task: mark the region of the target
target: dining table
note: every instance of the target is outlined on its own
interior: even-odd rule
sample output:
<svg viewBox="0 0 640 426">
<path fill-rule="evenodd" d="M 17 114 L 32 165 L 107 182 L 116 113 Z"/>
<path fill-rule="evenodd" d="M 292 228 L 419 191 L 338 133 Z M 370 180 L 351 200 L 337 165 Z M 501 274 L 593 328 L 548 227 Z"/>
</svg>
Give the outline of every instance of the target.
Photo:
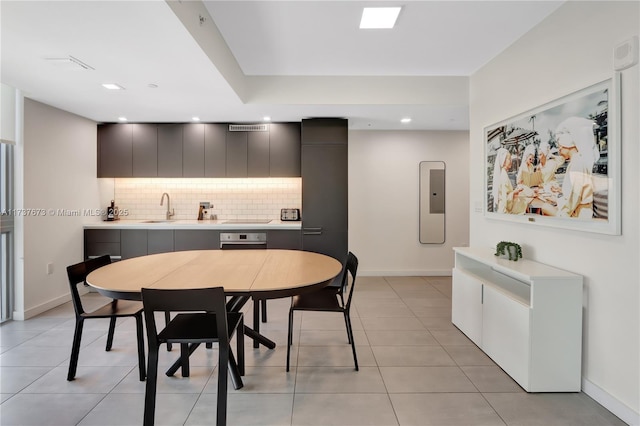
<svg viewBox="0 0 640 426">
<path fill-rule="evenodd" d="M 329 256 L 309 251 L 273 249 L 256 249 L 252 250 L 200 250 L 171 252 L 142 256 L 111 263 L 92 272 L 86 277 L 86 283 L 103 295 L 114 299 L 141 300 L 141 288 L 168 289 L 194 289 L 216 287 L 223 287 L 227 297 L 227 312 L 239 312 L 250 299 L 261 300 L 288 297 L 316 290 L 329 284 L 342 271 L 342 263 Z M 259 319 L 254 308 L 253 329 L 245 324 L 244 334 L 259 343 L 271 349 L 275 348 L 275 343 L 259 332 Z M 235 389 L 242 388 L 242 381 L 237 369 L 233 366 L 229 369 Z M 181 363 L 178 359 L 166 373 L 171 376 L 180 367 Z M 194 352 L 196 345 L 189 350 Z"/>
</svg>

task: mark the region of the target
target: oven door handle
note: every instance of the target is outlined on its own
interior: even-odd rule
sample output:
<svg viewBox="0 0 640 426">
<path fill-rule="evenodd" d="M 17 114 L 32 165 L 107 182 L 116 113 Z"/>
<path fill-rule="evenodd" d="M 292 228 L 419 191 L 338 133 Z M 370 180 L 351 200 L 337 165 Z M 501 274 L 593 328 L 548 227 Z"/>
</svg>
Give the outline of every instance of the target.
<svg viewBox="0 0 640 426">
<path fill-rule="evenodd" d="M 268 244 L 264 241 L 251 241 L 233 242 L 224 241 L 220 242 L 220 249 L 222 249 L 226 246 L 239 246 L 250 245 L 254 246 L 258 245 L 262 246 Z"/>
</svg>

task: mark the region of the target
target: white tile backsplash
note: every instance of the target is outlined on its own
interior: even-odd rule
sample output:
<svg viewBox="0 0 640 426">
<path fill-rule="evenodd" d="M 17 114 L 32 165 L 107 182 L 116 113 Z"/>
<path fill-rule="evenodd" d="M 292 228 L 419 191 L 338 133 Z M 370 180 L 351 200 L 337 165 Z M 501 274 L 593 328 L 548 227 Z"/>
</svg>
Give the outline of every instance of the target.
<svg viewBox="0 0 640 426">
<path fill-rule="evenodd" d="M 115 178 L 113 199 L 120 211 L 128 211 L 128 215 L 120 219 L 138 220 L 143 219 L 164 219 L 166 212 L 166 199 L 163 207 L 159 204 L 164 191 L 170 195 L 171 208 L 176 211 L 172 219 L 180 220 L 197 219 L 200 202 L 209 202 L 214 206 L 206 213 L 216 215 L 217 219 L 279 219 L 281 208 L 301 208 L 301 178 L 149 178 Z"/>
</svg>

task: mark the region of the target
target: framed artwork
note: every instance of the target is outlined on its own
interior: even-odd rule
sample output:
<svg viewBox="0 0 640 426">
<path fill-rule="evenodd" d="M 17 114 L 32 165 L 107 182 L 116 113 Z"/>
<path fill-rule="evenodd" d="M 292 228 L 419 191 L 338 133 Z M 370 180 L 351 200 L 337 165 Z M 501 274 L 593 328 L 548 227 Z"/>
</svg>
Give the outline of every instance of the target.
<svg viewBox="0 0 640 426">
<path fill-rule="evenodd" d="M 489 218 L 616 235 L 620 234 L 620 198 L 621 190 L 619 123 L 619 80 L 617 76 L 485 128 L 485 215 Z"/>
</svg>

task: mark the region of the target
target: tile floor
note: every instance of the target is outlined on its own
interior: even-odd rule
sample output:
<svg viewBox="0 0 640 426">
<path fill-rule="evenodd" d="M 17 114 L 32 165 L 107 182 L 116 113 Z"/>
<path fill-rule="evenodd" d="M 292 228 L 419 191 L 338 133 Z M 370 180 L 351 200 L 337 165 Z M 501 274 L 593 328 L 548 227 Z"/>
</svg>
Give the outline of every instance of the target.
<svg viewBox="0 0 640 426">
<path fill-rule="evenodd" d="M 291 372 L 285 372 L 288 299 L 269 301 L 269 320 L 261 330 L 278 344 L 276 350 L 254 349 L 247 339 L 247 368 L 243 389 L 229 392 L 228 425 L 594 425 L 624 425 L 621 421 L 583 393 L 553 394 L 527 394 L 522 389 L 450 323 L 451 284 L 449 277 L 358 277 L 352 316 L 360 370 L 356 372 L 340 314 L 299 312 L 295 313 L 295 330 Z M 144 384 L 138 380 L 134 325 L 131 318 L 118 323 L 112 352 L 105 352 L 107 321 L 86 321 L 76 381 L 67 382 L 66 377 L 74 324 L 72 305 L 68 303 L 27 321 L 5 323 L 0 328 L 0 425 L 138 425 L 142 423 Z M 217 351 L 200 348 L 191 358 L 191 378 L 159 376 L 156 421 L 158 425 L 202 425 L 215 423 L 217 368 Z M 94 292 L 84 296 L 88 308 L 106 301 Z M 168 366 L 176 357 L 176 350 L 161 355 L 160 366 Z"/>
</svg>

